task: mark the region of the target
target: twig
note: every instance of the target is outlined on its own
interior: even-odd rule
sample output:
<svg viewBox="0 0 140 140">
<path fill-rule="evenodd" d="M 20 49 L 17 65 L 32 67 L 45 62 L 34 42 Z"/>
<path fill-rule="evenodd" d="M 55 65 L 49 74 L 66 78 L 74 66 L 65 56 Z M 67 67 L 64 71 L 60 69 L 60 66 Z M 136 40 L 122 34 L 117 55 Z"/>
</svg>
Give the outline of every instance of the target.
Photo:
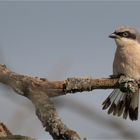
<svg viewBox="0 0 140 140">
<path fill-rule="evenodd" d="M 0 123 L 0 137 L 5 137 L 11 135 L 11 133 L 3 123 Z"/>
<path fill-rule="evenodd" d="M 36 140 L 34 139 L 29 137 L 18 135 L 13 135 L 7 128 L 3 123 L 0 123 L 0 140 Z"/>
</svg>

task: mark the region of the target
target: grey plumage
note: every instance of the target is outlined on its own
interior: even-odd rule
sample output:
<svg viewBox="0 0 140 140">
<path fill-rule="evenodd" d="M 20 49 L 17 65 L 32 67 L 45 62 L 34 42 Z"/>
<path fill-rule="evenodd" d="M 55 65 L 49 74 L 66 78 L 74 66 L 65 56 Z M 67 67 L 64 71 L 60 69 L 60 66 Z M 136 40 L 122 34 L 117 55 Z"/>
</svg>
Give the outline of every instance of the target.
<svg viewBox="0 0 140 140">
<path fill-rule="evenodd" d="M 118 28 L 108 37 L 115 39 L 115 40 L 117 47 L 114 59 L 113 66 L 113 75 L 117 76 L 120 75 L 124 75 L 127 77 L 129 77 L 135 80 L 139 80 L 140 78 L 140 36 L 139 32 L 135 29 L 131 27 L 127 26 L 122 26 Z M 123 116 L 124 119 L 127 119 L 128 115 L 132 121 L 138 119 L 139 96 L 139 90 L 136 91 L 136 93 L 123 92 L 118 89 L 114 89 L 112 92 L 103 103 L 103 110 L 108 109 L 108 114 L 112 114 L 118 116 Z"/>
</svg>

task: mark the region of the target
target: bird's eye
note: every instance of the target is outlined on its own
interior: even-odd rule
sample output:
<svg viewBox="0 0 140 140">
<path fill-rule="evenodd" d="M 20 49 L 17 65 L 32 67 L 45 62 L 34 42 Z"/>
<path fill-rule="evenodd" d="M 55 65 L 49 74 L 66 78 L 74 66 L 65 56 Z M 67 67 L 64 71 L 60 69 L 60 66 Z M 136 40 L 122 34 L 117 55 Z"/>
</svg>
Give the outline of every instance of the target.
<svg viewBox="0 0 140 140">
<path fill-rule="evenodd" d="M 128 35 L 128 32 L 124 32 L 123 35 L 123 37 L 128 37 L 129 33 Z"/>
</svg>

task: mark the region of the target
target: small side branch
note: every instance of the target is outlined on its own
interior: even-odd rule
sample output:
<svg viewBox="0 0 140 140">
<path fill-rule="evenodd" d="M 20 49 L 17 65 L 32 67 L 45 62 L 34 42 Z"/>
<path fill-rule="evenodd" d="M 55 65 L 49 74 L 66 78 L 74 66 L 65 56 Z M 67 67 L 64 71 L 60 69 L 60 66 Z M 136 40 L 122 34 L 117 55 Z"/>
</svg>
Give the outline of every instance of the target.
<svg viewBox="0 0 140 140">
<path fill-rule="evenodd" d="M 28 137 L 19 135 L 13 135 L 3 123 L 0 123 L 0 140 L 37 140 L 32 138 Z"/>
<path fill-rule="evenodd" d="M 6 126 L 2 123 L 0 123 L 0 137 L 5 137 L 13 134 L 11 134 L 11 133 Z"/>
</svg>

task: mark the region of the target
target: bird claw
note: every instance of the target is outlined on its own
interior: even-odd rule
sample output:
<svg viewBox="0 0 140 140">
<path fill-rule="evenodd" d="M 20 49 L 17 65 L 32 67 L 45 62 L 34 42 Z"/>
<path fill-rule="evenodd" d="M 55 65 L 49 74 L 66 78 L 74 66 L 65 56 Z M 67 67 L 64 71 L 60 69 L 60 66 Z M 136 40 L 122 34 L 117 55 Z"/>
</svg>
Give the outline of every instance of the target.
<svg viewBox="0 0 140 140">
<path fill-rule="evenodd" d="M 118 82 L 119 82 L 119 84 L 125 83 L 134 82 L 135 80 L 129 77 L 123 76 L 125 75 L 121 75 Z"/>
<path fill-rule="evenodd" d="M 118 81 L 120 85 L 120 90 L 123 92 L 133 93 L 136 92 L 137 88 L 137 84 L 135 80 L 129 77 L 127 77 L 123 75 L 121 77 L 120 75 L 119 81 Z"/>
</svg>

